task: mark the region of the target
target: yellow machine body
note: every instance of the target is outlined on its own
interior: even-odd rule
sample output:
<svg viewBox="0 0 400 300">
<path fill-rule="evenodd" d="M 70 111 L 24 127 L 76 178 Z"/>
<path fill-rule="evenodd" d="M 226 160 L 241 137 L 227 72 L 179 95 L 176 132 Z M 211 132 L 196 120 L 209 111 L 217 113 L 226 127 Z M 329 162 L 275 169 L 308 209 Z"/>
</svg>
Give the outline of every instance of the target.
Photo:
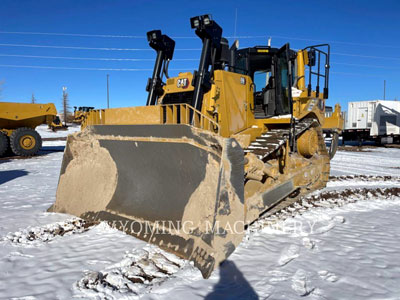
<svg viewBox="0 0 400 300">
<path fill-rule="evenodd" d="M 95 108 L 93 107 L 74 107 L 74 117 L 72 122 L 76 124 L 81 124 L 85 118 L 88 113 L 89 112 Z"/>
<path fill-rule="evenodd" d="M 255 84 L 250 76 L 220 69 L 214 71 L 210 87 L 203 95 L 201 111 L 187 103 L 166 103 L 173 94 L 184 96 L 197 92 L 192 83 L 196 77 L 191 73 L 179 73 L 178 77 L 168 78 L 156 103 L 145 106 L 94 110 L 89 112 L 82 123 L 82 132 L 69 136 L 61 170 L 56 201 L 49 211 L 68 213 L 93 221 L 105 221 L 130 234 L 194 262 L 206 278 L 225 259 L 231 254 L 242 239 L 245 227 L 271 208 L 286 201 L 293 202 L 300 196 L 325 186 L 329 178 L 330 157 L 321 131 L 326 128 L 325 111 L 325 99 L 315 91 L 307 91 L 304 79 L 308 51 L 298 51 L 295 63 L 297 83 L 291 91 L 293 98 L 293 115 L 280 115 L 262 118 L 255 116 Z M 337 111 L 329 121 L 333 130 L 340 130 L 343 123 L 338 105 Z M 178 225 L 191 224 L 189 231 Z M 296 143 L 291 145 L 290 135 Z M 161 232 L 153 230 L 161 227 Z"/>
<path fill-rule="evenodd" d="M 15 155 L 24 156 L 31 156 L 36 154 L 39 150 L 41 146 L 41 139 L 39 134 L 35 130 L 36 127 L 42 124 L 48 124 L 50 127 L 57 115 L 57 111 L 53 103 L 45 104 L 15 103 L 9 102 L 0 102 L 0 156 L 6 155 L 10 148 Z"/>
<path fill-rule="evenodd" d="M 16 128 L 26 127 L 34 129 L 38 126 L 42 124 L 51 124 L 57 115 L 57 111 L 55 105 L 51 103 L 47 104 L 14 103 L 12 102 L 0 102 L 0 130 L 6 132 L 9 136 Z"/>
<path fill-rule="evenodd" d="M 269 128 L 279 124 L 290 124 L 290 117 L 285 117 L 262 119 L 255 119 L 253 114 L 254 102 L 253 82 L 249 76 L 218 70 L 215 73 L 214 83 L 209 92 L 204 95 L 204 102 L 201 113 L 205 117 L 217 122 L 221 129 L 220 135 L 224 137 L 234 136 L 241 139 L 249 135 L 248 143 Z M 300 120 L 308 116 L 313 116 L 318 121 L 322 128 L 341 131 L 344 125 L 344 120 L 341 114 L 340 104 L 335 105 L 335 110 L 331 117 L 325 118 L 325 100 L 321 95 L 317 98 L 315 90 L 308 96 L 304 81 L 305 72 L 303 55 L 308 52 L 300 50 L 297 57 L 297 66 L 298 88 L 301 92 L 299 96 L 293 98 L 293 110 L 295 118 Z M 163 120 L 163 108 L 169 105 L 162 105 L 162 96 L 160 106 L 144 106 L 94 110 L 89 113 L 82 123 L 82 129 L 91 125 L 123 125 L 146 124 L 174 124 L 173 120 L 166 123 Z M 177 77 L 168 79 L 164 88 L 165 94 L 194 91 L 192 85 L 185 89 L 177 87 L 177 82 L 182 79 L 187 79 L 190 83 L 194 77 L 191 72 L 180 73 Z M 244 80 L 245 84 L 240 83 Z M 173 105 L 169 106 L 172 110 Z"/>
</svg>

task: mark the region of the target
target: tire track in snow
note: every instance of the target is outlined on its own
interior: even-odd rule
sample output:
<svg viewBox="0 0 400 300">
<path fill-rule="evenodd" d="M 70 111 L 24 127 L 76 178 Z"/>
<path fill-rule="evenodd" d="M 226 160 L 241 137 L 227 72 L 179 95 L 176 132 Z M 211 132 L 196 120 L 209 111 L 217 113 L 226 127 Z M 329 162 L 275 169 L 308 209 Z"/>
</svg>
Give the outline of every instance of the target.
<svg viewBox="0 0 400 300">
<path fill-rule="evenodd" d="M 347 189 L 339 191 L 327 191 L 318 193 L 313 195 L 309 195 L 301 198 L 282 209 L 269 214 L 267 213 L 258 220 L 249 226 L 248 230 L 252 232 L 260 230 L 267 226 L 273 225 L 280 221 L 300 215 L 307 211 L 316 208 L 330 208 L 341 207 L 347 204 L 359 201 L 371 200 L 376 201 L 383 201 L 389 199 L 400 197 L 400 187 L 389 187 L 387 188 L 369 188 Z"/>
<path fill-rule="evenodd" d="M 396 176 L 384 175 L 385 176 L 375 175 L 365 175 L 362 174 L 358 175 L 350 175 L 330 176 L 328 181 L 333 182 L 338 182 L 336 181 L 342 182 L 346 181 L 346 183 L 350 180 L 364 181 L 366 182 L 387 181 L 400 182 L 400 177 Z"/>
<path fill-rule="evenodd" d="M 13 232 L 8 234 L 0 239 L 0 241 L 7 241 L 15 245 L 26 246 L 37 245 L 41 243 L 45 243 L 49 242 L 58 237 L 61 237 L 65 235 L 77 234 L 85 232 L 91 229 L 96 224 L 91 222 L 86 221 L 78 218 L 73 218 L 63 222 L 59 222 L 36 227 L 28 227 L 19 231 Z"/>
<path fill-rule="evenodd" d="M 179 277 L 185 277 L 182 272 L 196 272 L 200 274 L 191 263 L 151 245 L 141 250 L 135 250 L 131 253 L 126 254 L 122 261 L 99 272 L 87 272 L 75 285 L 76 291 L 89 297 L 95 296 L 99 297 L 110 298 L 134 295 L 139 296 L 149 292 L 154 288 L 164 285 L 167 281 Z M 377 201 L 382 201 L 389 198 L 400 197 L 400 187 L 392 187 L 390 188 L 375 188 L 349 189 L 338 192 L 332 191 L 324 192 L 314 195 L 301 198 L 284 209 L 266 217 L 263 217 L 248 227 L 244 240 L 249 240 L 250 235 L 276 223 L 303 213 L 312 209 L 325 209 L 338 207 L 354 202 L 373 199 Z M 278 266 L 283 266 L 298 258 L 298 249 L 295 245 L 288 248 L 282 255 L 278 262 Z M 344 219 L 337 217 L 325 227 L 316 228 L 315 232 L 321 234 L 331 230 L 339 223 L 343 223 Z M 301 289 L 298 284 L 301 281 L 295 280 L 296 292 L 303 295 L 313 293 L 313 289 L 305 288 Z M 313 248 L 312 241 L 305 240 L 306 247 Z"/>
</svg>

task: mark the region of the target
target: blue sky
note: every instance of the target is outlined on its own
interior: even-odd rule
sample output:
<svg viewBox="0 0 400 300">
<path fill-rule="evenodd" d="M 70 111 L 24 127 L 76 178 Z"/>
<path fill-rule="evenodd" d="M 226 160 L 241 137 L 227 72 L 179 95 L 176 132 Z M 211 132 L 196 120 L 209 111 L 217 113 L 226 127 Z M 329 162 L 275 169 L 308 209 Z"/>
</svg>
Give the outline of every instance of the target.
<svg viewBox="0 0 400 300">
<path fill-rule="evenodd" d="M 4 81 L 1 101 L 30 101 L 32 92 L 40 102 L 53 102 L 60 108 L 63 85 L 68 87 L 71 105 L 94 106 L 98 108 L 106 106 L 106 74 L 110 74 L 110 97 L 111 107 L 144 105 L 146 100 L 145 85 L 153 67 L 154 51 L 148 47 L 145 35 L 148 30 L 159 29 L 176 40 L 175 60 L 170 65 L 170 75 L 176 75 L 179 70 L 193 70 L 197 68 L 197 60 L 200 55 L 201 42 L 190 27 L 189 20 L 193 16 L 210 13 L 223 29 L 223 34 L 233 43 L 235 32 L 235 15 L 237 10 L 236 34 L 242 47 L 266 44 L 268 35 L 272 37 L 272 46 L 279 47 L 289 41 L 292 48 L 302 48 L 309 45 L 327 42 L 331 44 L 331 69 L 329 105 L 340 102 L 345 110 L 349 100 L 383 99 L 383 81 L 386 80 L 386 99 L 400 99 L 400 1 L 394 0 L 368 1 L 213 1 L 158 1 L 132 0 L 128 1 L 48 0 L 0 0 L 0 80 Z M 25 33 L 55 33 L 60 35 L 30 34 Z M 130 50 L 103 50 L 116 48 Z"/>
</svg>

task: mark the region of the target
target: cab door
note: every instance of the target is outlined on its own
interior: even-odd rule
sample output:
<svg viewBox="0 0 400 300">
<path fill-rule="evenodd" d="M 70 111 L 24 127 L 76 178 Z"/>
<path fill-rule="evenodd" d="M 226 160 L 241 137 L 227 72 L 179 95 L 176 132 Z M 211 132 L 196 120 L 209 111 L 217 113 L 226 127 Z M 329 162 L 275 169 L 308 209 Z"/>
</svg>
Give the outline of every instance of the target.
<svg viewBox="0 0 400 300">
<path fill-rule="evenodd" d="M 288 43 L 279 50 L 273 60 L 274 64 L 275 71 L 276 89 L 276 115 L 283 115 L 292 113 L 293 105 L 292 94 L 291 90 L 293 79 L 293 65 L 290 59 L 290 47 Z"/>
</svg>

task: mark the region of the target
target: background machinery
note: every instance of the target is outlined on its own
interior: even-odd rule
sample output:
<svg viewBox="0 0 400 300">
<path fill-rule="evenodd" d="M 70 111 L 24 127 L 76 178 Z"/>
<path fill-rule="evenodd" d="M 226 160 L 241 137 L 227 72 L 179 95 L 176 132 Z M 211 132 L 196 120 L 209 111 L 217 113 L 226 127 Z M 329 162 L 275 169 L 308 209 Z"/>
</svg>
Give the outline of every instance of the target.
<svg viewBox="0 0 400 300">
<path fill-rule="evenodd" d="M 55 132 L 55 131 L 64 130 L 68 130 L 68 126 L 63 124 L 61 121 L 59 116 L 56 116 L 52 122 L 51 124 L 48 124 L 48 128 Z"/>
<path fill-rule="evenodd" d="M 6 102 L 0 102 L 0 157 L 4 155 L 10 148 L 15 155 L 24 156 L 31 156 L 36 154 L 41 147 L 42 143 L 41 137 L 35 129 L 38 126 L 42 124 L 48 124 L 50 127 L 57 116 L 57 111 L 55 105 L 51 103 L 47 104 L 10 103 Z"/>
<path fill-rule="evenodd" d="M 81 124 L 85 117 L 87 113 L 94 109 L 94 107 L 85 107 L 87 106 L 80 107 L 74 106 L 74 115 L 73 120 L 72 122 L 77 124 Z"/>
<path fill-rule="evenodd" d="M 91 221 L 107 220 L 121 230 L 194 262 L 206 279 L 212 271 L 233 252 L 244 236 L 244 228 L 273 207 L 293 202 L 300 196 L 325 186 L 329 178 L 331 151 L 325 147 L 322 131 L 340 132 L 341 128 L 340 106 L 337 107 L 327 127 L 324 115 L 325 102 L 328 97 L 329 65 L 329 45 L 311 46 L 296 52 L 287 44 L 280 48 L 261 46 L 239 49 L 236 41 L 230 49 L 227 40 L 222 37 L 222 29 L 209 15 L 191 18 L 191 25 L 203 43 L 198 70 L 192 73 L 181 73 L 176 77 L 168 77 L 168 65 L 173 56 L 175 42 L 157 30 L 148 32 L 149 45 L 158 52 L 153 74 L 147 85 L 148 97 L 146 106 L 96 110 L 89 112 L 82 124 L 82 132 L 69 136 L 62 165 L 55 204 L 48 210 L 73 214 Z"/>
</svg>

